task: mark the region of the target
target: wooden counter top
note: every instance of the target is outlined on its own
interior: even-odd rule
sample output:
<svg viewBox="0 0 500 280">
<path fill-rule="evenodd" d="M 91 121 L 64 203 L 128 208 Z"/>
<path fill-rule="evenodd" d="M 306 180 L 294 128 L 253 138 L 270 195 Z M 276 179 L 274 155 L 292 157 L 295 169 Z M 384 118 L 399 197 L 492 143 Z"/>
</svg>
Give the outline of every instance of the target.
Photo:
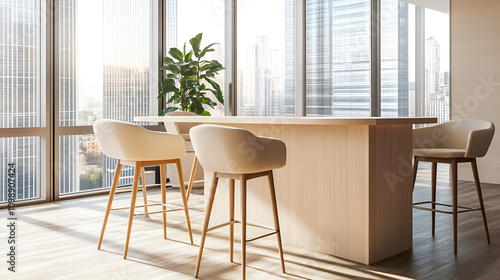
<svg viewBox="0 0 500 280">
<path fill-rule="evenodd" d="M 228 123 L 241 124 L 270 124 L 293 125 L 380 125 L 403 124 L 419 124 L 436 123 L 438 118 L 432 117 L 423 117 L 409 118 L 411 117 L 397 118 L 374 117 L 370 118 L 349 118 L 327 117 L 274 117 L 240 116 L 163 116 L 145 116 L 143 117 L 135 117 L 133 121 L 150 122 L 187 122 L 210 123 L 216 124 L 221 123 L 230 124 Z"/>
</svg>

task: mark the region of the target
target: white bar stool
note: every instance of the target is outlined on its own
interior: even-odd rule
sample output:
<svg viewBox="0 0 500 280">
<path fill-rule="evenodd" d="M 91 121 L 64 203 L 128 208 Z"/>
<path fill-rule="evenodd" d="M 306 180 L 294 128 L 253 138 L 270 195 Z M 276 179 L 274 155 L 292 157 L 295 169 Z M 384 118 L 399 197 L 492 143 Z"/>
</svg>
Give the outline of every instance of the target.
<svg viewBox="0 0 500 280">
<path fill-rule="evenodd" d="M 213 180 L 208 201 L 196 269 L 194 277 L 198 277 L 205 240 L 208 231 L 228 225 L 230 226 L 230 260 L 233 262 L 234 223 L 242 223 L 241 242 L 241 278 L 246 279 L 246 243 L 264 237 L 276 234 L 282 270 L 284 274 L 285 269 L 281 239 L 273 175 L 273 169 L 280 168 L 286 165 L 286 146 L 281 140 L 256 136 L 247 130 L 214 125 L 200 125 L 190 129 L 191 141 L 201 164 L 205 170 L 214 172 Z M 247 223 L 246 216 L 246 205 L 247 181 L 262 176 L 268 176 L 274 219 L 274 228 L 255 224 Z M 212 208 L 219 178 L 228 178 L 230 182 L 230 221 L 213 227 L 209 229 L 208 227 Z M 241 221 L 234 220 L 234 180 L 241 180 Z M 272 230 L 272 232 L 249 240 L 246 239 L 246 224 Z M 240 153 L 242 147 L 249 149 L 253 149 L 252 153 Z"/>
<path fill-rule="evenodd" d="M 476 158 L 486 155 L 495 132 L 495 127 L 493 123 L 484 120 L 470 119 L 461 119 L 440 124 L 435 126 L 419 128 L 413 129 L 413 153 L 414 157 L 413 176 L 413 188 L 415 184 L 418 168 L 418 162 L 432 162 L 431 200 L 421 202 L 413 203 L 413 208 L 423 210 L 432 211 L 432 236 L 435 232 L 435 213 L 453 214 L 453 220 L 454 253 L 457 254 L 457 224 L 458 226 L 457 214 L 467 212 L 480 210 L 481 211 L 487 242 L 490 243 L 490 239 L 478 172 L 477 167 Z M 458 205 L 458 188 L 457 163 L 470 162 L 472 169 L 479 202 L 479 208 L 473 208 Z M 452 204 L 436 203 L 436 189 L 437 163 L 446 163 L 451 165 Z M 451 207 L 453 211 L 445 211 L 436 209 L 436 205 L 447 207 Z M 423 204 L 430 204 L 431 208 L 420 206 Z"/>
<path fill-rule="evenodd" d="M 94 122 L 94 132 L 102 152 L 107 156 L 118 160 L 113 183 L 110 192 L 98 246 L 100 250 L 108 218 L 111 210 L 130 209 L 129 213 L 128 226 L 124 251 L 124 258 L 127 257 L 128 248 L 135 208 L 140 207 L 148 207 L 145 196 L 144 199 L 145 205 L 141 206 L 136 206 L 136 201 L 138 189 L 139 175 L 145 166 L 160 165 L 161 175 L 161 181 L 162 203 L 153 204 L 148 206 L 161 205 L 163 211 L 151 212 L 144 213 L 149 214 L 163 213 L 163 223 L 164 237 L 166 240 L 166 212 L 184 210 L 191 245 L 193 241 L 185 188 L 180 188 L 183 202 L 183 208 L 168 210 L 166 208 L 166 171 L 165 164 L 176 163 L 179 178 L 183 181 L 182 170 L 180 159 L 186 156 L 185 143 L 181 136 L 167 133 L 151 131 L 137 125 L 130 123 L 106 119 L 102 119 Z M 121 170 L 123 164 L 135 167 L 130 207 L 111 209 L 114 196 L 116 192 Z"/>
</svg>

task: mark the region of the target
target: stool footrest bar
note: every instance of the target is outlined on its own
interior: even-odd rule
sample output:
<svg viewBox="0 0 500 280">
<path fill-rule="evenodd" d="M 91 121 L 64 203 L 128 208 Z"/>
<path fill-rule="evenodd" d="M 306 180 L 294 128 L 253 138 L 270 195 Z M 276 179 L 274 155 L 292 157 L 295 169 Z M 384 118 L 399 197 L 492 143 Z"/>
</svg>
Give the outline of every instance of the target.
<svg viewBox="0 0 500 280">
<path fill-rule="evenodd" d="M 182 209 L 173 209 L 169 210 L 164 210 L 151 212 L 145 213 L 139 213 L 133 215 L 135 216 L 140 216 L 153 214 L 164 213 L 172 212 L 177 211 L 184 210 Z"/>
<path fill-rule="evenodd" d="M 453 214 L 453 212 L 451 211 L 447 211 L 425 207 L 419 206 L 417 205 L 424 204 L 430 204 L 448 207 L 453 207 L 452 205 L 448 204 L 439 203 L 430 201 L 425 201 L 421 202 L 413 203 L 413 208 L 417 209 L 422 210 L 440 213 L 449 214 Z M 457 208 L 463 209 L 465 210 L 458 210 L 457 213 L 463 213 L 468 212 L 481 210 L 481 208 L 474 208 L 463 206 L 457 206 Z"/>
<path fill-rule="evenodd" d="M 246 242 L 249 242 L 257 240 L 271 235 L 279 233 L 279 231 L 273 231 L 275 232 L 268 233 L 254 238 L 246 240 Z"/>
<path fill-rule="evenodd" d="M 158 206 L 163 204 L 160 203 L 156 203 L 154 204 L 141 205 L 133 207 L 135 208 L 140 208 L 148 206 L 148 207 L 153 206 Z M 110 210 L 121 210 L 130 209 L 130 207 L 122 207 L 118 208 L 113 208 Z"/>
<path fill-rule="evenodd" d="M 207 232 L 213 230 L 226 226 L 232 224 L 237 223 L 241 223 L 241 221 L 237 220 L 233 220 L 225 223 L 220 224 L 212 227 L 207 230 Z M 275 231 L 276 229 L 272 227 L 258 224 L 250 223 L 247 222 L 248 227 L 249 226 L 252 226 L 261 228 Z"/>
</svg>

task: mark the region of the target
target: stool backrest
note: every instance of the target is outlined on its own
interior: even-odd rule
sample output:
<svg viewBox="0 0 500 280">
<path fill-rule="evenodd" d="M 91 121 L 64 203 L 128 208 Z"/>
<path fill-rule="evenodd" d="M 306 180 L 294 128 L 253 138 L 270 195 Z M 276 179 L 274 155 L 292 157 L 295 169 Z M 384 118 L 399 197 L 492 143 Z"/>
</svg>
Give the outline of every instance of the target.
<svg viewBox="0 0 500 280">
<path fill-rule="evenodd" d="M 244 129 L 223 126 L 203 124 L 192 128 L 190 134 L 193 147 L 203 168 L 210 171 L 228 173 L 251 173 L 266 170 L 266 167 L 278 168 L 286 165 L 286 147 L 283 141 L 277 139 L 264 137 L 259 137 Z"/>
<path fill-rule="evenodd" d="M 418 128 L 413 130 L 413 148 L 438 148 L 461 149 L 466 149 L 465 157 L 482 157 L 487 153 L 495 131 L 495 125 L 490 121 L 474 119 L 463 119 L 452 121 L 429 127 Z"/>
<path fill-rule="evenodd" d="M 182 137 L 178 135 L 160 132 L 150 131 L 138 125 L 126 122 L 107 119 L 96 120 L 93 127 L 96 137 L 102 152 L 107 156 L 113 158 L 132 161 L 141 161 L 160 160 L 180 158 L 184 157 L 186 153 L 184 141 Z"/>
</svg>

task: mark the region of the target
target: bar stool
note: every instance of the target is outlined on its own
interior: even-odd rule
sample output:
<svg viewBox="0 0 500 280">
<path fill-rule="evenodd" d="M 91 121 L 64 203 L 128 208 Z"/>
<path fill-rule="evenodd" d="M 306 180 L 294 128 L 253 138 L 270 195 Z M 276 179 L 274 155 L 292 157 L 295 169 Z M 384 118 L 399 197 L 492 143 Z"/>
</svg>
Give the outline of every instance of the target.
<svg viewBox="0 0 500 280">
<path fill-rule="evenodd" d="M 188 202 L 190 195 L 193 186 L 194 180 L 198 165 L 198 159 L 192 146 L 191 139 L 189 133 L 191 128 L 200 124 L 195 122 L 191 123 L 179 122 L 164 122 L 164 125 L 167 132 L 177 134 L 182 136 L 186 143 L 186 153 L 194 153 L 194 158 L 190 175 L 188 186 L 187 196 Z M 185 111 L 173 111 L 165 115 L 168 116 L 200 116 L 194 113 Z"/>
<path fill-rule="evenodd" d="M 241 242 L 241 275 L 244 280 L 246 276 L 246 243 L 259 238 L 276 234 L 282 270 L 284 274 L 285 269 L 277 209 L 273 175 L 273 169 L 280 168 L 286 165 L 286 148 L 285 143 L 277 139 L 256 136 L 247 130 L 214 125 L 200 125 L 192 128 L 190 132 L 192 143 L 201 164 L 206 171 L 214 172 L 210 194 L 205 214 L 205 218 L 195 274 L 196 278 L 198 276 L 205 240 L 208 231 L 228 225 L 230 226 L 230 260 L 233 262 L 234 223 L 242 223 Z M 268 176 L 274 219 L 274 228 L 265 226 L 247 223 L 246 216 L 246 197 L 248 180 L 264 176 Z M 229 178 L 230 205 L 229 213 L 230 221 L 213 227 L 209 229 L 208 227 L 212 208 L 219 178 Z M 241 221 L 234 220 L 234 180 L 241 180 Z M 246 224 L 272 230 L 272 232 L 246 241 Z M 252 153 L 241 153 L 242 146 L 246 149 L 252 149 Z"/>
<path fill-rule="evenodd" d="M 454 253 L 457 254 L 457 214 L 460 213 L 480 210 L 482 214 L 483 223 L 488 243 L 490 243 L 490 239 L 477 166 L 476 157 L 483 157 L 487 152 L 493 137 L 495 130 L 494 124 L 488 121 L 473 119 L 462 119 L 448 122 L 429 127 L 417 128 L 413 130 L 413 153 L 414 157 L 413 176 L 413 188 L 415 184 L 418 168 L 418 162 L 423 161 L 432 163 L 431 201 L 426 201 L 414 203 L 414 208 L 422 210 L 432 211 L 432 233 L 434 236 L 435 228 L 435 212 L 453 214 L 453 223 Z M 476 208 L 467 207 L 458 205 L 457 164 L 463 162 L 470 162 L 472 169 L 477 193 L 480 207 Z M 447 163 L 451 165 L 452 197 L 452 205 L 440 203 L 436 203 L 436 188 L 437 162 L 442 163 Z M 452 211 L 444 211 L 436 209 L 436 205 L 451 207 Z M 422 204 L 430 204 L 430 208 L 419 206 Z"/>
<path fill-rule="evenodd" d="M 183 181 L 182 170 L 180 159 L 186 156 L 184 140 L 178 135 L 166 133 L 150 131 L 140 126 L 130 123 L 106 119 L 102 119 L 94 122 L 94 132 L 102 152 L 108 157 L 118 159 L 117 165 L 113 182 L 110 192 L 100 237 L 98 244 L 98 251 L 101 246 L 108 218 L 111 210 L 116 210 L 129 209 L 129 215 L 127 232 L 124 250 L 124 258 L 127 257 L 128 248 L 135 208 L 140 207 L 148 207 L 147 202 L 145 197 L 145 205 L 141 206 L 136 206 L 136 201 L 138 189 L 139 175 L 145 166 L 160 165 L 161 175 L 161 183 L 162 203 L 152 204 L 148 206 L 162 205 L 162 211 L 152 212 L 145 213 L 150 214 L 163 213 L 163 223 L 164 237 L 166 240 L 166 213 L 171 211 L 184 210 L 191 245 L 193 240 L 187 202 L 186 192 L 184 188 L 181 188 L 181 195 L 183 202 L 183 207 L 171 210 L 166 210 L 166 171 L 165 164 L 176 163 L 179 178 Z M 130 207 L 111 209 L 114 196 L 116 192 L 122 166 L 123 165 L 135 166 L 135 170 L 134 174 Z"/>
</svg>

